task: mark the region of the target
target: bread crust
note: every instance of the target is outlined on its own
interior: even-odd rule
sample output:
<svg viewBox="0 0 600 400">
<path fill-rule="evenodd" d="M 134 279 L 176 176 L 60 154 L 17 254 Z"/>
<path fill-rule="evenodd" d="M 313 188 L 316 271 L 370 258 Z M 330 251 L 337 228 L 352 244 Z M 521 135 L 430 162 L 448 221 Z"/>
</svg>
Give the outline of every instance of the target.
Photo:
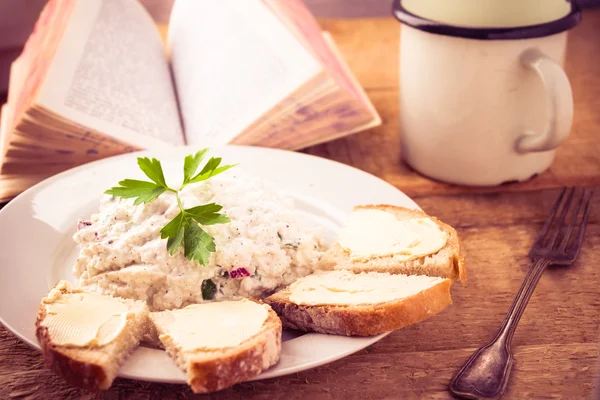
<svg viewBox="0 0 600 400">
<path fill-rule="evenodd" d="M 114 342 L 94 349 L 64 346 L 53 343 L 47 328 L 41 324 L 47 316 L 45 303 L 41 302 L 35 324 L 37 341 L 40 345 L 45 365 L 71 385 L 93 391 L 105 390 L 110 387 L 117 373 L 118 368 L 129 354 L 122 353 L 118 356 L 113 353 L 107 354 L 103 357 L 97 354 L 108 349 L 114 351 L 119 349 Z M 149 310 L 145 307 L 130 323 L 136 326 L 136 333 L 126 327 L 117 340 L 121 340 L 121 345 L 127 344 L 124 348 L 134 349 L 138 345 L 141 337 L 147 325 L 146 321 Z M 72 293 L 80 293 L 84 290 L 70 287 L 67 283 L 61 281 L 56 284 L 54 288 L 60 291 L 61 295 Z M 110 365 L 111 360 L 117 361 L 117 369 Z"/>
<path fill-rule="evenodd" d="M 440 312 L 452 303 L 450 292 L 452 281 L 448 279 L 444 279 L 439 283 L 417 294 L 407 298 L 394 301 L 376 304 L 343 306 L 337 305 L 300 305 L 293 303 L 289 300 L 290 292 L 288 288 L 265 299 L 280 317 L 284 328 L 295 329 L 308 332 L 316 332 L 336 335 L 353 336 L 370 336 L 399 329 L 424 320 Z"/>
<path fill-rule="evenodd" d="M 195 393 L 209 393 L 221 390 L 254 377 L 278 362 L 281 351 L 281 343 L 282 325 L 281 321 L 275 312 L 269 307 L 269 314 L 261 331 L 253 337 L 246 340 L 238 346 L 217 351 L 197 351 L 187 352 L 179 350 L 176 343 L 171 342 L 170 337 L 162 338 L 163 344 L 168 354 L 173 358 L 180 368 L 186 372 L 188 377 L 188 383 Z M 161 313 L 150 313 L 150 320 L 154 323 L 159 334 L 167 333 L 154 316 Z"/>
<path fill-rule="evenodd" d="M 445 247 L 433 254 L 401 260 L 395 260 L 393 256 L 387 255 L 375 255 L 368 258 L 351 260 L 349 252 L 343 248 L 336 242 L 320 261 L 319 268 L 324 270 L 337 269 L 346 269 L 356 272 L 388 272 L 394 274 L 425 275 L 446 278 L 466 284 L 467 280 L 466 266 L 457 232 L 453 227 L 422 211 L 398 206 L 383 204 L 357 206 L 353 209 L 370 209 L 387 211 L 395 215 L 402 214 L 408 214 L 416 218 L 428 218 L 435 222 L 449 236 Z"/>
<path fill-rule="evenodd" d="M 42 304 L 39 309 L 36 324 L 36 336 L 40 345 L 44 361 L 47 367 L 60 376 L 69 384 L 92 391 L 96 391 L 108 389 L 112 383 L 112 379 L 109 379 L 104 369 L 101 365 L 78 360 L 63 353 L 60 346 L 53 344 L 49 335 L 47 328 L 41 325 L 46 316 L 46 307 Z"/>
</svg>

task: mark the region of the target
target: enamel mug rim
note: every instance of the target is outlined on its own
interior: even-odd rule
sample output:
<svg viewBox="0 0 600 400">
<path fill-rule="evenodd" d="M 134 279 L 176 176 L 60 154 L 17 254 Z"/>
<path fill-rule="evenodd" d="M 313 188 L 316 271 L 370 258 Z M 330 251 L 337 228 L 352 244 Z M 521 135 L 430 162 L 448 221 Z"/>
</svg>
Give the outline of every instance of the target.
<svg viewBox="0 0 600 400">
<path fill-rule="evenodd" d="M 483 40 L 515 40 L 544 37 L 563 32 L 575 27 L 581 20 L 582 16 L 581 8 L 573 1 L 571 1 L 571 9 L 569 13 L 562 18 L 539 24 L 511 27 L 477 27 L 449 24 L 429 19 L 410 12 L 402 5 L 402 0 L 393 0 L 392 12 L 395 18 L 400 22 L 419 30 L 433 34 Z"/>
</svg>

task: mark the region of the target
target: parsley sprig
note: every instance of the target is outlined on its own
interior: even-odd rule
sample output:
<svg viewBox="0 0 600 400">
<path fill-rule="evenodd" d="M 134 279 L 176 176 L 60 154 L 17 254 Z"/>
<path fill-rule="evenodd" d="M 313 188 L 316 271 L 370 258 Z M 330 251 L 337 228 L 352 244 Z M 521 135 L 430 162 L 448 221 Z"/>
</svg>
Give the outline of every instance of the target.
<svg viewBox="0 0 600 400">
<path fill-rule="evenodd" d="M 142 157 L 137 158 L 139 167 L 151 181 L 125 179 L 119 182 L 119 186 L 112 187 L 104 193 L 127 199 L 134 198 L 134 205 L 145 204 L 154 200 L 167 191 L 175 194 L 180 211 L 178 215 L 161 229 L 161 239 L 167 239 L 167 249 L 171 255 L 175 253 L 183 243 L 185 257 L 203 265 L 207 264 L 211 253 L 216 250 L 214 238 L 201 228 L 201 225 L 206 226 L 225 223 L 231 221 L 225 214 L 219 213 L 223 206 L 211 203 L 185 209 L 178 192 L 189 184 L 204 181 L 233 167 L 235 165 L 221 165 L 222 158 L 210 158 L 201 170 L 197 172 L 209 149 L 202 149 L 195 154 L 186 156 L 184 160 L 184 178 L 181 186 L 176 190 L 167 185 L 160 161 L 154 158 Z"/>
</svg>

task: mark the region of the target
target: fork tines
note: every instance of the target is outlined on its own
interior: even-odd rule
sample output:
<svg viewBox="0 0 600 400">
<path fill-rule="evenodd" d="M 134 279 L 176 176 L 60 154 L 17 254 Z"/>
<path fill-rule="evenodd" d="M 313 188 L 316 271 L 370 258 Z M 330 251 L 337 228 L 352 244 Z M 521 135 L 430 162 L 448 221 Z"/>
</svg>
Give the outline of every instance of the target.
<svg viewBox="0 0 600 400">
<path fill-rule="evenodd" d="M 582 243 L 591 207 L 591 200 L 593 195 L 593 191 L 588 189 L 564 188 L 555 203 L 550 214 L 541 231 L 539 236 L 530 253 L 530 257 L 548 257 L 552 255 L 562 255 L 574 259 L 577 255 Z M 573 235 L 574 228 L 577 233 Z"/>
</svg>

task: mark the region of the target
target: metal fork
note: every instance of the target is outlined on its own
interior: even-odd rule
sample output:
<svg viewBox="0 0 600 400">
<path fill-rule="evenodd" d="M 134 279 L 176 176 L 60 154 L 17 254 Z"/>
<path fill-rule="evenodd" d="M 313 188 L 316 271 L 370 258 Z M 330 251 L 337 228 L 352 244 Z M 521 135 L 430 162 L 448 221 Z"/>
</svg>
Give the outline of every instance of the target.
<svg viewBox="0 0 600 400">
<path fill-rule="evenodd" d="M 449 391 L 455 396 L 470 399 L 494 399 L 500 397 L 505 390 L 514 358 L 510 350 L 512 338 L 522 315 L 544 270 L 550 265 L 571 265 L 577 257 L 581 248 L 591 206 L 592 190 L 577 191 L 573 188 L 568 189 L 564 188 L 554 206 L 529 254 L 533 264 L 518 293 L 495 338 L 489 343 L 476 351 L 452 380 Z"/>
</svg>

